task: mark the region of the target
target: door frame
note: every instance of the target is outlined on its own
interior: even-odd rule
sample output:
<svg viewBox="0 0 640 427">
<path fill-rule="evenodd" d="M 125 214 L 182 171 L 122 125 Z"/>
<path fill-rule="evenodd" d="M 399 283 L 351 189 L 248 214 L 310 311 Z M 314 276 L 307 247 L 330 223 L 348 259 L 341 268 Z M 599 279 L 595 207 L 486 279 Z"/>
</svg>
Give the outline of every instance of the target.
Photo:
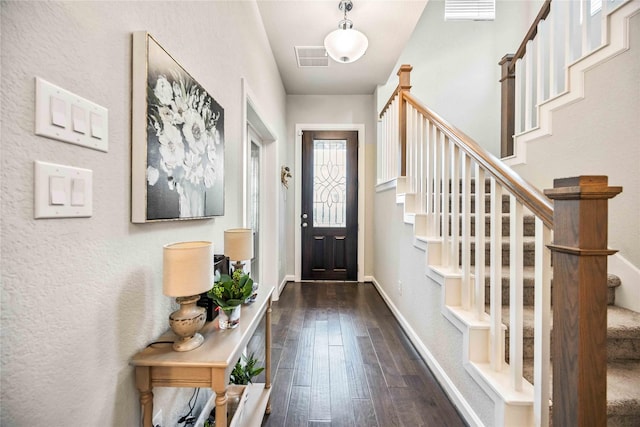
<svg viewBox="0 0 640 427">
<path fill-rule="evenodd" d="M 241 78 L 241 90 L 242 102 L 241 107 L 242 129 L 242 181 L 241 185 L 242 193 L 241 208 L 242 226 L 246 228 L 248 221 L 247 215 L 248 195 L 249 151 L 249 140 L 248 125 L 252 128 L 261 140 L 262 145 L 261 158 L 263 177 L 273 176 L 272 182 L 264 181 L 263 190 L 260 201 L 261 216 L 260 221 L 262 231 L 261 247 L 256 249 L 261 259 L 261 282 L 267 286 L 273 285 L 275 289 L 273 300 L 279 299 L 278 272 L 277 267 L 281 261 L 279 251 L 269 250 L 264 250 L 264 241 L 278 242 L 278 218 L 279 214 L 278 195 L 274 189 L 279 188 L 279 175 L 267 171 L 277 171 L 277 152 L 276 135 L 264 119 L 264 115 L 256 102 L 256 97 L 247 82 L 245 78 Z"/>
<path fill-rule="evenodd" d="M 365 221 L 364 214 L 364 202 L 365 166 L 364 156 L 365 134 L 365 125 L 360 123 L 348 124 L 326 124 L 296 124 L 295 131 L 295 170 L 300 178 L 294 179 L 295 187 L 294 216 L 293 221 L 294 225 L 295 255 L 295 281 L 301 281 L 301 255 L 302 251 L 301 238 L 301 215 L 302 185 L 301 181 L 302 161 L 302 132 L 313 130 L 326 131 L 330 130 L 343 131 L 358 131 L 358 187 L 357 191 L 358 195 L 358 230 L 357 249 L 358 253 L 357 258 L 357 278 L 358 282 L 364 282 L 364 225 Z"/>
<path fill-rule="evenodd" d="M 258 204 L 259 206 L 258 231 L 259 235 L 258 240 L 258 247 L 254 249 L 254 258 L 257 251 L 258 261 L 259 259 L 258 276 L 259 279 L 258 284 L 262 281 L 262 259 L 260 258 L 263 254 L 263 240 L 260 236 L 264 226 L 263 221 L 263 214 L 262 210 L 264 203 L 262 199 L 264 190 L 265 174 L 263 157 L 264 153 L 264 144 L 261 137 L 251 124 L 247 122 L 247 144 L 246 148 L 247 152 L 246 186 L 244 196 L 243 227 L 248 228 L 250 199 L 249 187 L 251 152 L 251 146 L 254 142 L 258 148 L 259 154 L 259 173 L 258 184 L 259 200 Z M 252 277 L 256 278 L 253 270 L 251 270 Z"/>
</svg>

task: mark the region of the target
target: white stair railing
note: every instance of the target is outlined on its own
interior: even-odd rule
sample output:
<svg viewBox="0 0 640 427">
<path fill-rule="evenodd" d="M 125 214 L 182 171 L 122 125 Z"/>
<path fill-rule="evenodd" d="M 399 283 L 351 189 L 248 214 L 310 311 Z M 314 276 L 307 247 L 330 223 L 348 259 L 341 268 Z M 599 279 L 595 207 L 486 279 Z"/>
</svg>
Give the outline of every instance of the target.
<svg viewBox="0 0 640 427">
<path fill-rule="evenodd" d="M 636 0 L 546 0 L 541 10 L 515 54 L 505 56 L 500 63 L 505 64 L 501 81 L 503 85 L 503 122 L 514 121 L 503 125 L 502 158 L 514 155 L 513 139 L 540 127 L 540 106 L 566 93 L 569 88 L 569 67 L 588 55 L 602 48 L 607 41 L 607 19 L 613 12 L 626 3 Z M 514 94 L 507 87 L 510 79 L 515 79 Z M 510 93 L 505 98 L 504 91 Z"/>
<path fill-rule="evenodd" d="M 381 114 L 382 130 L 378 140 L 378 158 L 379 184 L 395 177 L 389 173 L 400 170 L 403 161 L 397 159 L 404 156 L 404 183 L 405 209 L 426 215 L 427 239 L 440 242 L 437 268 L 446 275 L 460 279 L 459 298 L 454 302 L 448 300 L 453 309 L 465 312 L 487 327 L 486 355 L 470 356 L 470 365 L 487 376 L 508 378 L 505 396 L 512 392 L 531 398 L 528 419 L 537 419 L 537 425 L 548 426 L 549 390 L 548 380 L 542 380 L 533 386 L 523 378 L 523 279 L 524 211 L 536 216 L 535 255 L 535 280 L 536 284 L 534 378 L 546 379 L 550 376 L 549 355 L 550 327 L 548 318 L 550 311 L 550 259 L 547 247 L 552 227 L 552 204 L 542 193 L 525 182 L 499 160 L 417 101 L 408 90 L 397 90 Z M 507 363 L 505 352 L 505 330 L 502 289 L 503 275 L 510 281 L 509 324 L 509 354 Z M 510 263 L 503 262 L 503 221 L 503 203 L 509 200 L 510 220 L 509 227 Z M 522 419 L 522 401 L 510 408 L 506 403 L 505 418 L 517 423 Z M 387 121 L 391 117 L 405 124 L 405 144 L 400 141 L 403 131 Z M 488 314 L 485 304 L 485 275 L 487 271 L 490 279 Z M 485 183 L 489 181 L 489 211 L 485 213 Z M 485 237 L 485 221 L 489 217 L 490 235 Z M 404 145 L 406 152 L 395 155 L 391 153 Z M 395 114 L 405 111 L 405 121 Z M 471 243 L 475 246 L 475 257 L 471 256 Z M 489 255 L 484 253 L 488 241 Z"/>
</svg>

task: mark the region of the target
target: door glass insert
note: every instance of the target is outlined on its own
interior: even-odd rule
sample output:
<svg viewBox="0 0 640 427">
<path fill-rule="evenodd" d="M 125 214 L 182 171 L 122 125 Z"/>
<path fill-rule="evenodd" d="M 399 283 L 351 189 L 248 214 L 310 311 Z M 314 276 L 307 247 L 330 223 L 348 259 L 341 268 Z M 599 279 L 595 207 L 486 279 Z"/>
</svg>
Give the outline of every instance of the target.
<svg viewBox="0 0 640 427">
<path fill-rule="evenodd" d="M 313 140 L 313 157 L 314 161 L 313 176 L 313 221 L 314 227 L 346 227 L 346 175 L 347 171 L 346 156 L 347 140 Z"/>
</svg>

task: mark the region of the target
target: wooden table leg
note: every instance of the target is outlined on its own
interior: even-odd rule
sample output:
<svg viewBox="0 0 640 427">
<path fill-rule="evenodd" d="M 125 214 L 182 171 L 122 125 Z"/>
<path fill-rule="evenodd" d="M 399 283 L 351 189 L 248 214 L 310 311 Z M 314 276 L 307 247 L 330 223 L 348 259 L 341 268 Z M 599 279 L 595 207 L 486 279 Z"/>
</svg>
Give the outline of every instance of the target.
<svg viewBox="0 0 640 427">
<path fill-rule="evenodd" d="M 271 306 L 272 300 L 270 296 L 267 305 L 266 315 L 265 322 L 265 389 L 271 389 L 271 318 L 272 308 Z M 269 397 L 265 411 L 266 415 L 271 413 L 271 399 L 269 395 Z"/>
<path fill-rule="evenodd" d="M 152 423 L 153 409 L 153 396 L 150 378 L 150 367 L 140 367 L 136 367 L 136 385 L 139 391 L 142 416 L 142 423 L 143 427 L 153 427 Z"/>
<path fill-rule="evenodd" d="M 215 406 L 216 404 L 215 413 L 216 425 L 223 426 L 227 426 L 227 396 L 226 389 L 221 392 L 216 392 Z"/>
</svg>

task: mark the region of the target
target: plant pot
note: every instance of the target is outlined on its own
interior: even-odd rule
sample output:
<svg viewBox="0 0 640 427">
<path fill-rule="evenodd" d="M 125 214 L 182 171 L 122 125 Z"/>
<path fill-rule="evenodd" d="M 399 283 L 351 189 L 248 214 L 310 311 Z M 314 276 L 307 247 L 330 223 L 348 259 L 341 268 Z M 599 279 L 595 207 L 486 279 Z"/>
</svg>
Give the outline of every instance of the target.
<svg viewBox="0 0 640 427">
<path fill-rule="evenodd" d="M 224 310 L 220 309 L 218 316 L 219 326 L 221 330 L 226 329 L 232 329 L 238 326 L 240 317 L 241 309 L 241 305 L 239 305 L 229 310 Z"/>
</svg>

